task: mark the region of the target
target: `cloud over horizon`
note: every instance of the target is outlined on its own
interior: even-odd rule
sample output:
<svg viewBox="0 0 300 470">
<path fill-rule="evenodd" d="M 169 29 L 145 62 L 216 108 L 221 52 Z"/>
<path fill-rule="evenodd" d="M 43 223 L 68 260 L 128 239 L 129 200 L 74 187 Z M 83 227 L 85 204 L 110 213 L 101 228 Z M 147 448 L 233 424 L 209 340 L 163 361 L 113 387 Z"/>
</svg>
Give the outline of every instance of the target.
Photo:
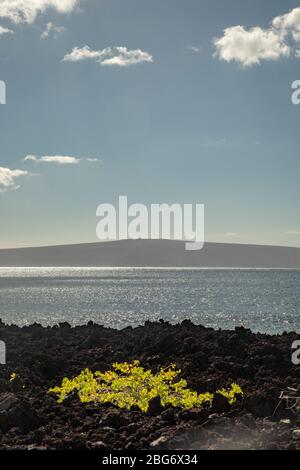
<svg viewBox="0 0 300 470">
<path fill-rule="evenodd" d="M 236 62 L 244 67 L 248 67 L 259 64 L 263 61 L 275 61 L 281 58 L 288 57 L 293 53 L 296 58 L 300 56 L 300 26 L 300 6 L 285 14 L 276 17 L 271 21 L 270 26 L 264 29 L 258 25 L 248 29 L 241 25 L 232 26 L 225 29 L 222 37 L 215 38 L 213 42 L 216 49 L 214 56 L 226 62 Z"/>
<path fill-rule="evenodd" d="M 284 233 L 287 235 L 296 235 L 296 236 L 300 235 L 300 230 L 291 230 Z"/>
<path fill-rule="evenodd" d="M 81 48 L 75 46 L 71 52 L 65 55 L 63 59 L 64 62 L 77 62 L 85 60 L 93 60 L 103 66 L 111 65 L 122 67 L 133 65 L 145 62 L 153 62 L 153 56 L 147 52 L 143 51 L 140 49 L 130 50 L 123 46 L 113 47 L 108 47 L 101 50 L 93 50 L 87 45 Z"/>
<path fill-rule="evenodd" d="M 0 167 L 0 192 L 4 192 L 8 189 L 18 189 L 19 186 L 17 185 L 15 180 L 20 177 L 29 175 L 28 171 L 17 169 L 13 170 L 7 167 Z"/>
<path fill-rule="evenodd" d="M 103 162 L 99 159 L 95 158 L 88 158 L 84 159 L 72 156 L 58 156 L 60 155 L 52 156 L 43 156 L 39 157 L 35 155 L 27 155 L 24 159 L 25 162 L 44 163 L 52 164 L 65 165 L 78 165 L 81 161 L 85 160 L 89 162 L 96 162 L 101 163 Z"/>
</svg>

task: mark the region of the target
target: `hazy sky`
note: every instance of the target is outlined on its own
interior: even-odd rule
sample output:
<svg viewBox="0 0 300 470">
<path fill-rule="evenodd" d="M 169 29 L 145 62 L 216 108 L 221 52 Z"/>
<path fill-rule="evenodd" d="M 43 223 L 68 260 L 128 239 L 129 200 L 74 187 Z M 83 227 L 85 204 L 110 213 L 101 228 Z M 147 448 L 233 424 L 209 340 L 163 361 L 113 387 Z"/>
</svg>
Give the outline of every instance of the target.
<svg viewBox="0 0 300 470">
<path fill-rule="evenodd" d="M 0 77 L 7 85 L 7 105 L 0 105 L 0 247 L 40 245 L 96 241 L 96 208 L 101 202 L 115 203 L 119 195 L 127 195 L 131 203 L 204 203 L 206 207 L 206 240 L 228 242 L 300 246 L 299 202 L 300 198 L 300 107 L 291 104 L 291 83 L 300 78 L 300 7 L 300 1 L 264 0 L 27 0 L 0 0 Z"/>
</svg>

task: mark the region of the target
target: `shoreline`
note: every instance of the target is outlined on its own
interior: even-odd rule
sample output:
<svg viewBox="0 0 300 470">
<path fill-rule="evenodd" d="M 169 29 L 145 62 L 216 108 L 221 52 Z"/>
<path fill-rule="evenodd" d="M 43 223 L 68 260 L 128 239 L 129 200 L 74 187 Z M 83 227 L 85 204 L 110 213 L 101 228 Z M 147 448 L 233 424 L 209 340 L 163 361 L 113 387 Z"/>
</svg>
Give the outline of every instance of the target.
<svg viewBox="0 0 300 470">
<path fill-rule="evenodd" d="M 292 332 L 279 335 L 256 334 L 242 327 L 238 327 L 234 330 L 212 330 L 185 320 L 181 324 L 173 325 L 162 321 L 154 323 L 146 322 L 144 326 L 119 330 L 104 327 L 90 322 L 86 325 L 72 327 L 66 323 L 51 327 L 43 327 L 37 324 L 21 327 L 0 323 L 0 340 L 5 341 L 7 349 L 7 364 L 0 369 L 0 449 L 123 449 L 296 449 L 300 450 L 300 412 L 286 408 L 286 403 L 279 398 L 282 391 L 294 388 L 300 394 L 300 367 L 291 362 L 291 345 L 300 336 Z M 223 403 L 217 402 L 210 408 L 183 410 L 169 408 L 152 410 L 151 415 L 136 411 L 122 410 L 110 405 L 81 404 L 77 397 L 71 397 L 61 404 L 57 404 L 54 397 L 47 393 L 48 389 L 61 383 L 62 378 L 75 376 L 84 368 L 104 371 L 110 369 L 113 362 L 133 361 L 140 360 L 142 366 L 155 371 L 172 363 L 182 370 L 182 376 L 187 380 L 189 388 L 200 393 L 227 386 L 234 382 L 238 383 L 244 391 L 244 398 L 229 408 Z M 10 383 L 11 372 L 16 372 L 17 379 Z"/>
</svg>

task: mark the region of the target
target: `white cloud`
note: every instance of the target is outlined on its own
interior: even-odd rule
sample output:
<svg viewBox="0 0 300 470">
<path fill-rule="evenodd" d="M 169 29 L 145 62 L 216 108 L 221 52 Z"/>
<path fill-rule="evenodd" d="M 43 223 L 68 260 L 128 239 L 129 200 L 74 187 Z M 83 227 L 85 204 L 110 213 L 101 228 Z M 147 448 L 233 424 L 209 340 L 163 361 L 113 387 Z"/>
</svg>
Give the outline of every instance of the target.
<svg viewBox="0 0 300 470">
<path fill-rule="evenodd" d="M 85 159 L 75 157 L 73 156 L 43 156 L 39 157 L 35 155 L 27 155 L 24 159 L 25 162 L 44 163 L 52 164 L 65 165 L 76 165 L 80 163 L 82 161 L 86 161 L 92 163 L 102 163 L 102 160 L 101 160 L 97 158 L 83 158 Z"/>
<path fill-rule="evenodd" d="M 4 27 L 0 25 L 0 35 L 9 34 L 14 34 L 14 31 L 8 28 Z"/>
<path fill-rule="evenodd" d="M 64 56 L 63 61 L 75 62 L 87 59 L 99 59 L 100 53 L 100 51 L 95 51 L 91 50 L 89 46 L 85 46 L 81 48 L 76 47 L 69 53 Z"/>
<path fill-rule="evenodd" d="M 290 235 L 296 235 L 296 236 L 300 235 L 300 229 L 299 231 L 295 230 L 293 230 L 285 232 L 285 234 Z"/>
<path fill-rule="evenodd" d="M 59 26 L 54 25 L 52 22 L 48 22 L 45 26 L 45 28 L 40 37 L 41 39 L 45 39 L 49 37 L 52 34 L 55 38 L 58 34 L 62 34 L 66 29 L 65 27 Z"/>
<path fill-rule="evenodd" d="M 9 168 L 5 167 L 0 167 L 0 192 L 6 191 L 8 189 L 17 189 L 18 187 L 16 184 L 16 179 L 20 177 L 25 176 L 29 174 L 27 171 L 17 169 L 13 170 Z"/>
<path fill-rule="evenodd" d="M 194 46 L 190 45 L 186 47 L 187 50 L 198 54 L 202 52 L 203 50 L 202 46 Z"/>
<path fill-rule="evenodd" d="M 227 62 L 235 61 L 246 67 L 258 64 L 263 60 L 276 60 L 282 57 L 288 56 L 290 52 L 290 48 L 284 41 L 283 37 L 271 29 L 267 30 L 257 27 L 247 30 L 242 26 L 233 26 L 235 27 L 226 28 L 222 37 L 214 40 L 214 44 L 216 48 L 215 56 Z"/>
<path fill-rule="evenodd" d="M 87 161 L 91 163 L 102 163 L 104 162 L 100 159 L 96 158 L 86 158 L 86 162 Z"/>
<path fill-rule="evenodd" d="M 228 142 L 226 138 L 219 138 L 221 139 L 217 139 L 204 142 L 201 144 L 204 148 L 211 149 L 222 147 L 223 147 L 228 144 Z"/>
<path fill-rule="evenodd" d="M 123 67 L 140 63 L 147 62 L 153 62 L 153 57 L 148 53 L 139 49 L 134 50 L 130 50 L 125 47 L 121 46 L 117 47 L 108 47 L 101 50 L 92 50 L 89 46 L 85 46 L 81 48 L 76 47 L 69 53 L 64 56 L 63 61 L 70 62 L 76 62 L 89 59 L 90 60 L 94 60 L 98 63 L 104 66 L 107 65 L 113 65 Z"/>
<path fill-rule="evenodd" d="M 34 23 L 35 20 L 38 14 L 43 13 L 49 9 L 53 9 L 60 13 L 66 13 L 70 12 L 78 5 L 80 0 L 0 0 L 0 17 L 8 19 L 15 23 Z"/>
<path fill-rule="evenodd" d="M 27 155 L 24 159 L 24 161 L 32 161 L 36 162 L 38 159 L 36 156 L 32 155 Z"/>
<path fill-rule="evenodd" d="M 72 156 L 46 156 L 38 157 L 34 155 L 27 155 L 24 159 L 24 161 L 31 161 L 37 163 L 52 163 L 62 165 L 72 165 L 80 163 L 80 159 Z"/>
<path fill-rule="evenodd" d="M 287 34 L 289 30 L 293 33 L 295 32 L 299 32 L 300 30 L 300 8 L 298 7 L 283 15 L 274 18 L 272 22 L 272 24 L 273 28 L 279 31 L 283 34 Z"/>
<path fill-rule="evenodd" d="M 238 235 L 237 233 L 233 232 L 228 232 L 224 234 L 226 237 L 234 237 Z"/>
<path fill-rule="evenodd" d="M 288 57 L 292 51 L 298 59 L 300 56 L 300 50 L 298 49 L 300 41 L 300 7 L 297 7 L 285 14 L 275 17 L 267 28 L 263 28 L 258 26 L 248 29 L 240 25 L 226 28 L 222 37 L 215 39 L 214 44 L 216 48 L 215 56 L 222 60 L 229 62 L 234 60 L 244 66 L 251 66 L 259 63 L 263 60 L 277 60 L 283 57 Z"/>
</svg>

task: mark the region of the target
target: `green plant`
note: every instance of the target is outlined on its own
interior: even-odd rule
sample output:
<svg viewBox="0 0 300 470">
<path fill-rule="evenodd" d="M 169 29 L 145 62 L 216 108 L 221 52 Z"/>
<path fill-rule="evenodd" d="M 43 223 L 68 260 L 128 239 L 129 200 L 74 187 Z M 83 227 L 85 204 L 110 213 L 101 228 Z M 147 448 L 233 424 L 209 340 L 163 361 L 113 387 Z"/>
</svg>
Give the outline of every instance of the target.
<svg viewBox="0 0 300 470">
<path fill-rule="evenodd" d="M 14 372 L 13 371 L 10 375 L 10 377 L 9 381 L 12 382 L 16 380 L 17 376 L 18 375 Z"/>
<path fill-rule="evenodd" d="M 243 392 L 240 386 L 234 383 L 232 385 L 231 383 L 231 388 L 228 390 L 227 390 L 223 388 L 215 392 L 223 396 L 228 400 L 229 404 L 231 404 L 235 403 L 237 399 L 237 395 L 243 395 Z"/>
<path fill-rule="evenodd" d="M 199 394 L 195 391 L 188 389 L 186 380 L 179 378 L 181 371 L 176 369 L 175 365 L 162 369 L 154 375 L 151 370 L 146 370 L 140 366 L 139 360 L 132 363 L 114 363 L 112 370 L 103 373 L 99 372 L 92 373 L 88 368 L 84 370 L 77 376 L 72 379 L 64 378 L 61 385 L 48 391 L 57 395 L 59 403 L 63 402 L 72 392 L 77 391 L 80 400 L 84 403 L 93 402 L 102 403 L 110 403 L 122 408 L 130 409 L 133 405 L 139 407 L 142 411 L 148 412 L 149 402 L 152 398 L 159 396 L 163 406 L 169 405 L 188 409 L 195 407 L 199 407 L 205 404 L 211 404 L 215 394 L 207 393 Z M 221 394 L 227 398 L 230 403 L 235 403 L 237 395 L 243 395 L 241 388 L 236 384 L 232 384 L 231 388 L 228 392 L 224 389 L 216 392 Z"/>
</svg>

